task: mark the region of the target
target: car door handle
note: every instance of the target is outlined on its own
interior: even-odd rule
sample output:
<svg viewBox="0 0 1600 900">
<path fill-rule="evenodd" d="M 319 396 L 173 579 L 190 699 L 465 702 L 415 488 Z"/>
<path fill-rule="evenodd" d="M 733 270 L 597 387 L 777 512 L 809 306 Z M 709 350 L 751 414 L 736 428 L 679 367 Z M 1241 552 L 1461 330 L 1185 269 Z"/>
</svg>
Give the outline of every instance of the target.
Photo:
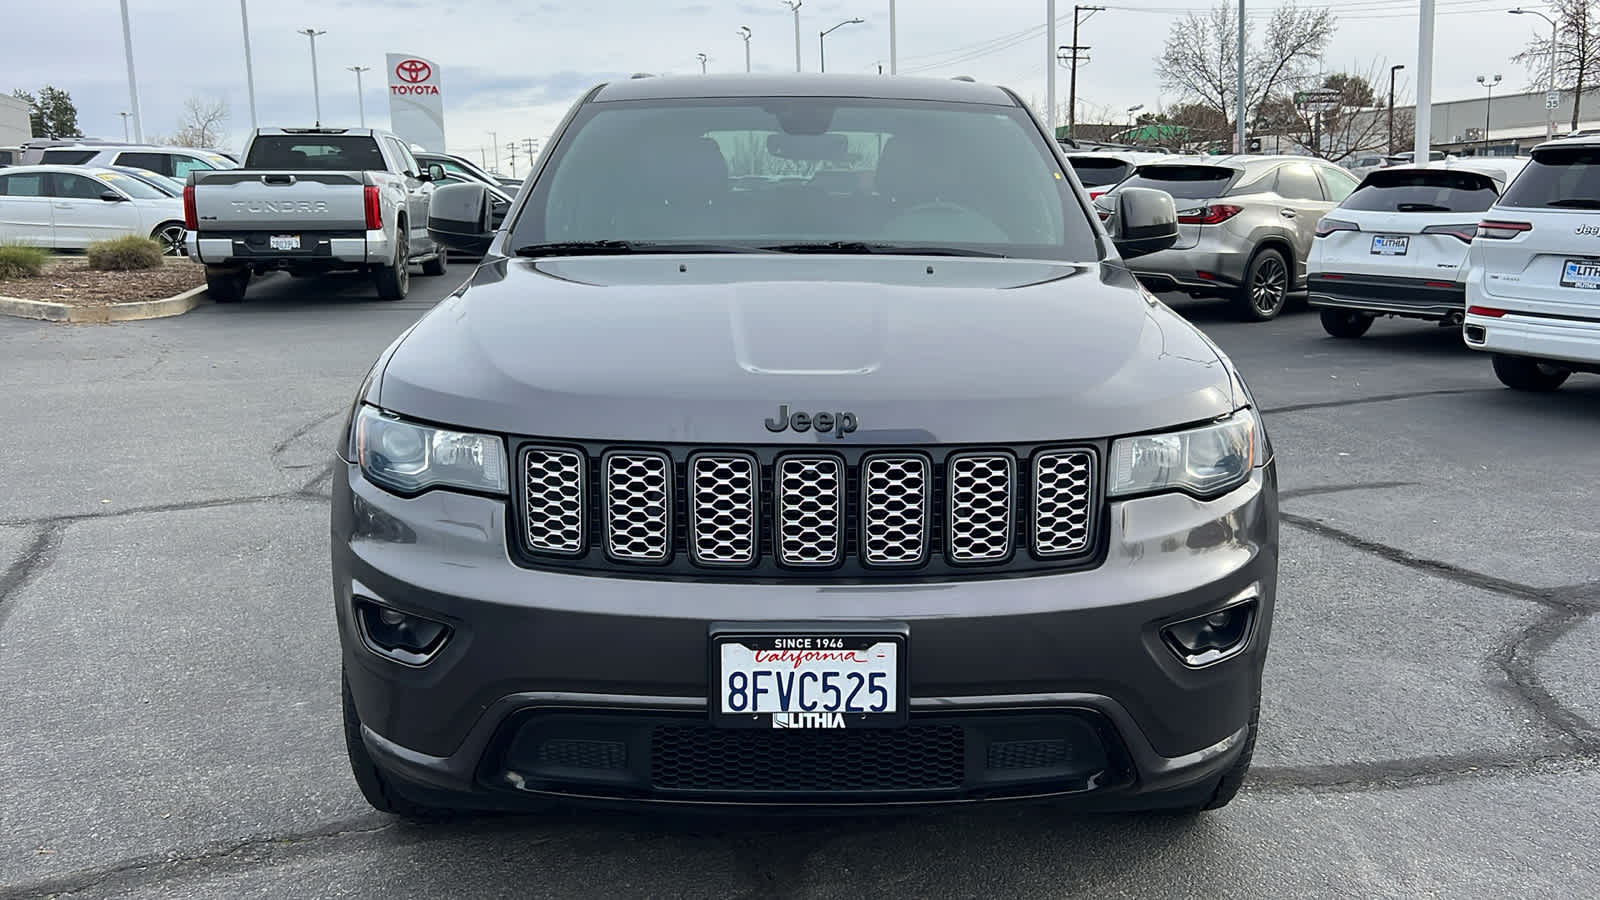
<svg viewBox="0 0 1600 900">
<path fill-rule="evenodd" d="M 1286 218 L 1295 218 L 1298 214 L 1292 209 L 1284 208 L 1280 210 L 1280 215 Z"/>
<path fill-rule="evenodd" d="M 60 209 L 70 209 L 74 208 L 74 205 L 70 203 L 61 202 L 54 204 L 55 208 Z"/>
</svg>

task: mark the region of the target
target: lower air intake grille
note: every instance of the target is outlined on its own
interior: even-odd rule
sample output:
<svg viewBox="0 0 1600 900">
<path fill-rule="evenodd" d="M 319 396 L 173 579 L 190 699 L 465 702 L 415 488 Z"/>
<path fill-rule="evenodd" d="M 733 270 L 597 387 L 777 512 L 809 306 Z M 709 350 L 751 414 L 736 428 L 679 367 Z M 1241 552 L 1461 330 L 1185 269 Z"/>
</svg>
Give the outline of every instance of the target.
<svg viewBox="0 0 1600 900">
<path fill-rule="evenodd" d="M 957 725 L 911 725 L 903 728 L 845 730 L 798 733 L 792 730 L 714 729 L 709 726 L 656 726 L 651 733 L 651 785 L 658 790 L 736 792 L 876 792 L 954 790 L 964 786 L 965 731 Z"/>
</svg>

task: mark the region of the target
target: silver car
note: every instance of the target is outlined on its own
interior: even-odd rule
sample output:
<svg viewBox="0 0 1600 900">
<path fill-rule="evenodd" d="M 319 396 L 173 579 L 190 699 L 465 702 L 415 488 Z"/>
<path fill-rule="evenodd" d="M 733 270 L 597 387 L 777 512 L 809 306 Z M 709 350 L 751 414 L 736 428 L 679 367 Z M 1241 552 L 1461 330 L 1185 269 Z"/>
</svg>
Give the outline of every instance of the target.
<svg viewBox="0 0 1600 900">
<path fill-rule="evenodd" d="M 1118 192 L 1129 187 L 1155 188 L 1173 196 L 1178 207 L 1180 239 L 1171 249 L 1140 257 L 1129 266 L 1150 291 L 1183 292 L 1195 297 L 1222 297 L 1232 302 L 1239 315 L 1248 322 L 1272 320 L 1283 310 L 1289 293 L 1305 289 L 1306 265 L 1319 219 L 1354 190 L 1359 182 L 1339 166 L 1309 157 L 1240 155 L 1217 157 L 1173 157 L 1140 166 L 1114 189 L 1094 201 L 1102 218 L 1110 226 Z"/>
</svg>

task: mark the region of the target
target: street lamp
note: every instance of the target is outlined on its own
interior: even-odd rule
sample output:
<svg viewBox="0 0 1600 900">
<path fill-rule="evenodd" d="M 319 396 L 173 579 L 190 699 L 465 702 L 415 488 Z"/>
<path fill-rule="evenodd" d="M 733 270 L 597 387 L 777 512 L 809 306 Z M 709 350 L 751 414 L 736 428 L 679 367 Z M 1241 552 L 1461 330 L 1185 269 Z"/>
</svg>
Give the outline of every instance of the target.
<svg viewBox="0 0 1600 900">
<path fill-rule="evenodd" d="M 135 137 L 138 143 L 143 143 L 142 119 L 140 113 L 139 99 L 131 37 L 131 30 L 127 0 L 121 0 L 121 15 L 130 102 L 134 125 Z"/>
<path fill-rule="evenodd" d="M 747 73 L 751 72 L 751 57 L 750 42 L 752 35 L 751 29 L 747 26 L 741 26 L 737 32 L 743 41 L 744 45 L 746 68 Z"/>
<path fill-rule="evenodd" d="M 825 72 L 825 37 L 832 32 L 846 25 L 863 23 L 864 19 L 857 17 L 843 21 L 828 29 L 819 33 L 819 72 Z"/>
<path fill-rule="evenodd" d="M 703 52 L 698 52 L 695 57 L 699 60 L 702 70 L 702 74 L 706 74 L 707 72 L 708 55 Z"/>
<path fill-rule="evenodd" d="M 499 147 L 498 143 L 497 132 L 493 131 L 487 131 L 491 136 L 491 145 L 495 151 L 494 156 L 494 172 L 498 175 L 499 165 L 499 160 L 498 153 Z"/>
<path fill-rule="evenodd" d="M 250 111 L 252 129 L 257 128 L 257 118 L 256 101 L 253 77 L 253 71 L 246 0 L 240 0 L 241 19 L 244 48 L 244 57 L 247 79 L 247 89 Z"/>
<path fill-rule="evenodd" d="M 128 118 L 130 114 L 127 112 L 119 112 L 119 116 L 122 116 L 124 131 L 124 136 L 125 142 L 130 140 L 128 127 Z"/>
<path fill-rule="evenodd" d="M 1406 67 L 1402 63 L 1390 66 L 1390 79 L 1388 113 L 1388 132 L 1387 151 L 1389 155 L 1395 154 L 1394 141 L 1394 116 L 1395 94 L 1395 74 Z"/>
<path fill-rule="evenodd" d="M 1136 123 L 1135 114 L 1144 108 L 1144 104 L 1137 104 L 1127 108 L 1129 124 L 1129 136 L 1131 136 Z"/>
<path fill-rule="evenodd" d="M 790 7 L 794 15 L 795 37 L 795 72 L 801 72 L 801 35 L 799 13 L 803 0 L 780 0 L 786 5 Z"/>
<path fill-rule="evenodd" d="M 365 128 L 364 94 L 362 88 L 362 80 L 361 76 L 363 72 L 369 71 L 371 67 L 357 66 L 350 66 L 345 67 L 356 74 L 358 102 L 360 113 L 360 127 Z"/>
<path fill-rule="evenodd" d="M 1476 81 L 1487 88 L 1488 94 L 1486 102 L 1484 137 L 1482 155 L 1488 155 L 1490 116 L 1490 112 L 1492 105 L 1492 89 L 1501 82 L 1502 78 L 1501 74 L 1494 74 L 1491 81 L 1488 75 L 1478 75 Z"/>
<path fill-rule="evenodd" d="M 1527 10 L 1520 8 L 1508 10 L 1509 14 L 1531 14 L 1542 18 L 1551 25 L 1552 31 L 1548 83 L 1548 92 L 1553 95 L 1557 91 L 1556 80 L 1558 33 L 1558 26 L 1556 20 L 1541 12 L 1533 10 Z M 1554 123 L 1552 117 L 1553 109 L 1546 113 L 1546 140 L 1552 139 L 1554 132 Z"/>
<path fill-rule="evenodd" d="M 315 38 L 327 32 L 307 28 L 297 32 L 308 36 L 310 43 L 313 77 L 315 113 L 315 127 L 320 127 L 320 89 L 317 68 L 317 60 L 315 48 Z"/>
</svg>

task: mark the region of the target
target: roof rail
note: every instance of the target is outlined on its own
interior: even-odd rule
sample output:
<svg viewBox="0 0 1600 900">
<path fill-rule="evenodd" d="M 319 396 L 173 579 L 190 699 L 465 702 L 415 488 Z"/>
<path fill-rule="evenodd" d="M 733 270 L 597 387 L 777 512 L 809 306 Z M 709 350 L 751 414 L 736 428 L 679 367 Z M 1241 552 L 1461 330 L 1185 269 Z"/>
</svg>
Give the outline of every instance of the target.
<svg viewBox="0 0 1600 900">
<path fill-rule="evenodd" d="M 644 73 L 635 73 L 629 76 L 630 80 L 635 79 L 639 79 L 653 77 L 652 73 Z"/>
<path fill-rule="evenodd" d="M 952 76 L 952 80 L 975 83 L 976 79 L 968 75 Z"/>
</svg>

